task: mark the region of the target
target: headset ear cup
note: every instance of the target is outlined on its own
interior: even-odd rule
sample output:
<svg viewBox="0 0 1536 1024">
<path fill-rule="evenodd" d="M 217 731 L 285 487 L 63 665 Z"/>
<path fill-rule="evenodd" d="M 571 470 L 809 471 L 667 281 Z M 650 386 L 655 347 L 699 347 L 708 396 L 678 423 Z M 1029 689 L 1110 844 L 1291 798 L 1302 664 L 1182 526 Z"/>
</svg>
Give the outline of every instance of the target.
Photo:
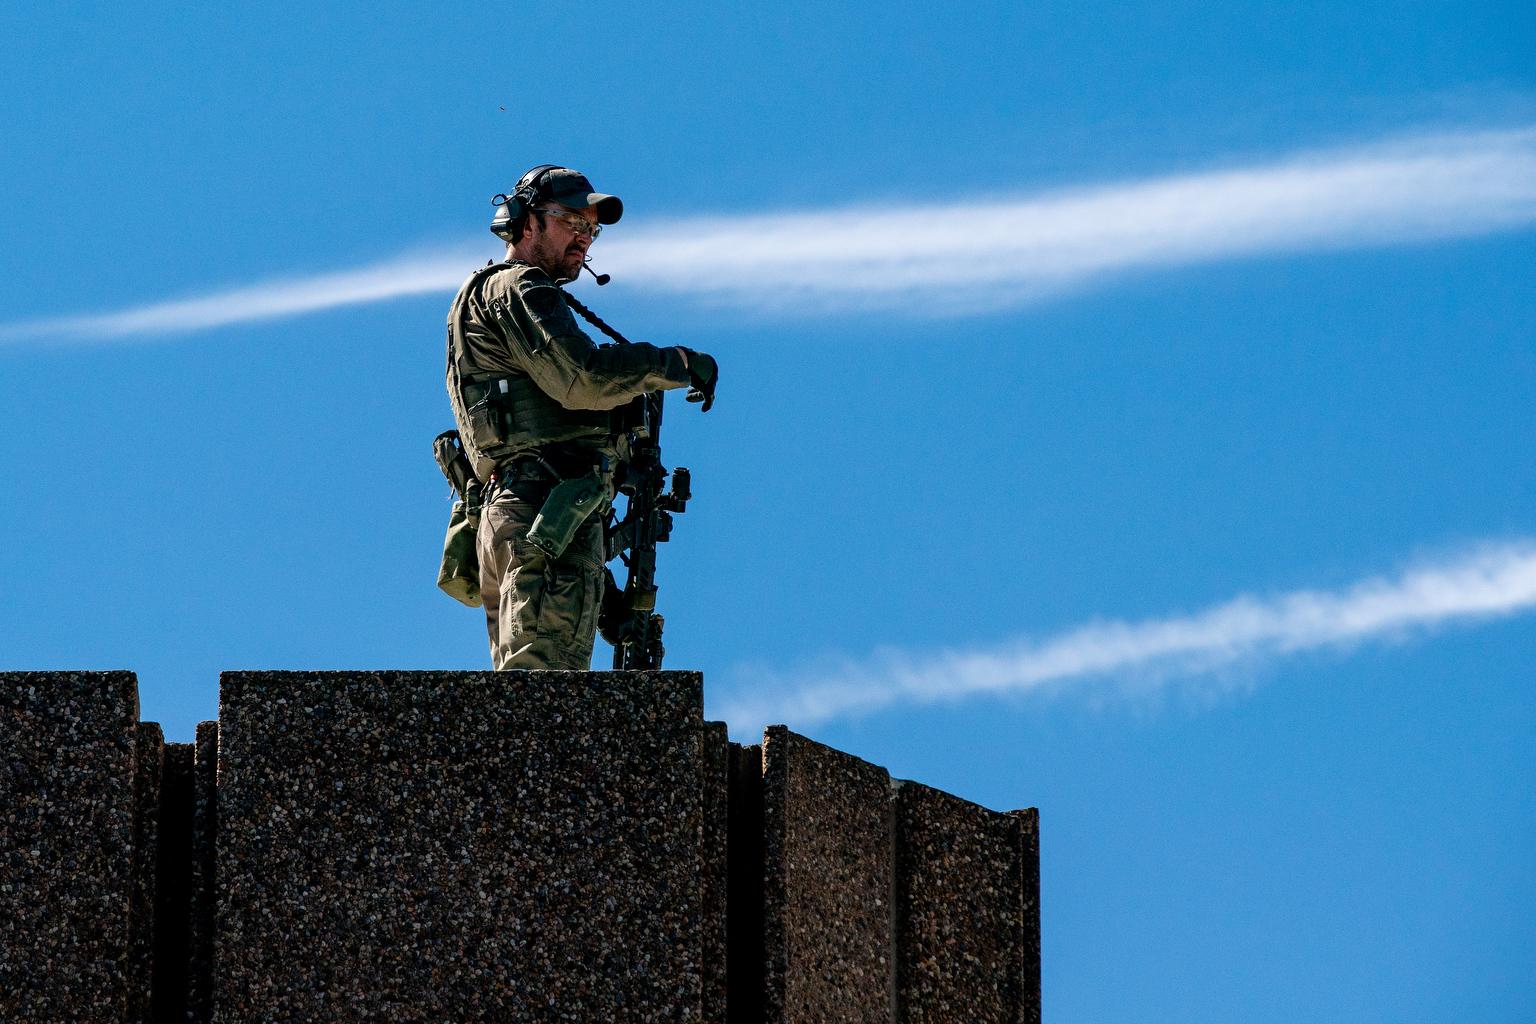
<svg viewBox="0 0 1536 1024">
<path fill-rule="evenodd" d="M 503 196 L 504 201 L 496 210 L 490 230 L 499 237 L 509 242 L 515 241 L 514 234 L 521 205 L 514 199 Z"/>
<path fill-rule="evenodd" d="M 515 244 L 521 235 L 526 216 L 536 202 L 540 183 L 550 170 L 558 169 L 560 165 L 544 164 L 534 168 L 524 174 L 510 195 L 498 194 L 491 202 L 498 207 L 491 226 L 492 232 L 507 241 Z"/>
<path fill-rule="evenodd" d="M 514 242 L 520 239 L 526 227 L 527 215 L 529 207 L 526 201 L 515 195 L 508 203 L 510 229 L 512 233 L 511 237 Z"/>
<path fill-rule="evenodd" d="M 527 215 L 536 200 L 536 183 L 542 175 L 542 171 L 531 183 L 520 183 L 507 203 L 510 238 L 514 243 L 520 238 L 526 226 Z"/>
</svg>

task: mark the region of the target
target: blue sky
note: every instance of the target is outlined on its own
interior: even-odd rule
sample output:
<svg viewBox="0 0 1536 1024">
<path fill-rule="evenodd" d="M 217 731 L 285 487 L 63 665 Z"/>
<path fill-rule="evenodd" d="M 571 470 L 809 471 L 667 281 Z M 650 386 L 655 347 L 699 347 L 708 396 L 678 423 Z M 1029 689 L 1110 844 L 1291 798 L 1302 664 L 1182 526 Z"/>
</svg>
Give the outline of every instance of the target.
<svg viewBox="0 0 1536 1024">
<path fill-rule="evenodd" d="M 245 668 L 485 667 L 481 619 L 431 586 L 448 505 L 428 443 L 450 421 L 442 386 L 442 320 L 455 280 L 496 251 L 487 200 L 535 162 L 569 163 L 626 200 L 627 216 L 592 249 L 614 284 L 578 293 L 630 336 L 713 351 L 724 369 L 719 404 L 706 418 L 679 402 L 667 419 L 670 461 L 692 467 L 697 497 L 660 561 L 670 665 L 704 670 L 709 708 L 745 739 L 771 720 L 989 806 L 1042 808 L 1046 1012 L 1051 1021 L 1524 1021 L 1536 1016 L 1536 795 L 1533 389 L 1536 385 L 1536 9 L 1515 2 L 1351 4 L 1329 10 L 1244 4 L 846 5 L 591 7 L 551 25 L 513 4 L 446 11 L 277 4 L 239 13 L 75 4 L 0 12 L 10 51 L 1 71 L 0 459 L 9 498 L 0 509 L 0 628 L 7 667 L 135 669 L 145 714 L 182 740 L 215 711 L 217 672 Z"/>
</svg>

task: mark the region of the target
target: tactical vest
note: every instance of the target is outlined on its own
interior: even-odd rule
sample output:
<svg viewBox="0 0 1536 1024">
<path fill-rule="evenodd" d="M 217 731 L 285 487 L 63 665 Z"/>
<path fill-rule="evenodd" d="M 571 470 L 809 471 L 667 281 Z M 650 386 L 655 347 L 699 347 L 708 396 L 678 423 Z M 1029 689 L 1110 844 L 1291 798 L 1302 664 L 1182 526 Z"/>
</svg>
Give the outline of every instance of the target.
<svg viewBox="0 0 1536 1024">
<path fill-rule="evenodd" d="M 465 366 L 464 325 L 471 297 L 489 274 L 508 269 L 504 262 L 477 269 L 460 289 L 447 317 L 447 388 L 459 435 L 478 478 L 486 483 L 497 465 L 551 444 L 582 439 L 608 439 L 614 432 L 612 412 L 604 410 L 568 409 L 544 392 L 527 374 L 508 370 L 478 371 Z"/>
</svg>

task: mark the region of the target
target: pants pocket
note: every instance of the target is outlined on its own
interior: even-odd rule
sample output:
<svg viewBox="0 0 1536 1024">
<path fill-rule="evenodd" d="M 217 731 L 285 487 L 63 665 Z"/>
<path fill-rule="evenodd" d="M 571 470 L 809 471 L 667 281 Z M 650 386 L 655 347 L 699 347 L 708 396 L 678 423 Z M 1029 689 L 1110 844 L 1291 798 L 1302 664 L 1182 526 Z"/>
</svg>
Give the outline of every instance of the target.
<svg viewBox="0 0 1536 1024">
<path fill-rule="evenodd" d="M 537 613 L 537 628 L 540 635 L 549 637 L 559 646 L 577 652 L 584 650 L 590 652 L 595 624 L 596 604 L 593 574 L 588 567 L 581 565 L 559 565 L 545 575 Z"/>
</svg>

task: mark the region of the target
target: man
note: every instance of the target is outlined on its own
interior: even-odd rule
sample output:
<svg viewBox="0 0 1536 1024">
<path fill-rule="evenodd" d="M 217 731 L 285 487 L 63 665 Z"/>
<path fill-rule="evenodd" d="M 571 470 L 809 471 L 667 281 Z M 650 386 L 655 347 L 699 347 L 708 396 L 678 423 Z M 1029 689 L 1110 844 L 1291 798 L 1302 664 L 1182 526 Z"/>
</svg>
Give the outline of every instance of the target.
<svg viewBox="0 0 1536 1024">
<path fill-rule="evenodd" d="M 711 406 L 717 377 L 716 361 L 702 353 L 641 343 L 597 346 L 579 327 L 560 285 L 576 279 L 601 228 L 619 221 L 624 207 L 619 197 L 596 193 L 583 175 L 569 168 L 543 164 L 526 173 L 510 195 L 497 195 L 492 231 L 507 242 L 507 260 L 475 271 L 461 288 L 449 312 L 447 384 L 462 442 L 486 490 L 477 535 L 481 588 L 494 668 L 589 669 L 603 588 L 605 556 L 601 508 L 581 519 L 568 509 L 545 509 L 546 522 L 562 514 L 581 525 L 558 556 L 528 538 L 530 529 L 558 482 L 593 476 L 605 502 L 613 497 L 613 472 L 627 455 L 620 417 L 631 400 L 653 390 L 691 387 L 690 398 Z"/>
</svg>

